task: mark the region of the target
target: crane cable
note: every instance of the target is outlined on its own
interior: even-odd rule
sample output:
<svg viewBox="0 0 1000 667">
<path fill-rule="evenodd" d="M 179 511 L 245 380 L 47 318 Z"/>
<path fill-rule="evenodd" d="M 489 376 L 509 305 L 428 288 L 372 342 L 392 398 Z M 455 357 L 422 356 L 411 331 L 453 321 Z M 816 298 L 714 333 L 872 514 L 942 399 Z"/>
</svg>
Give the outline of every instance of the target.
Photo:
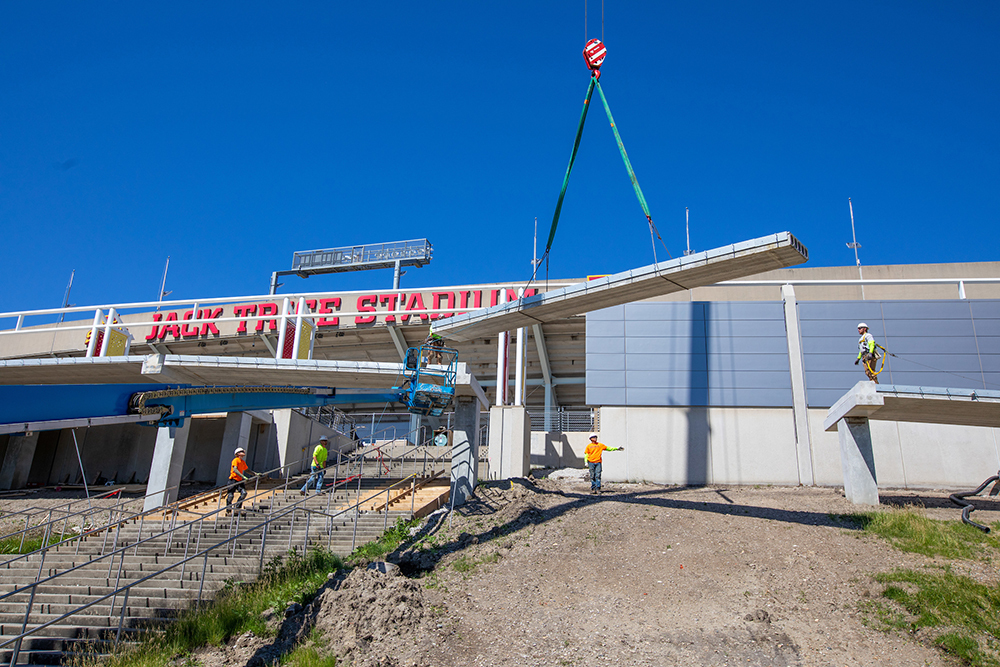
<svg viewBox="0 0 1000 667">
<path fill-rule="evenodd" d="M 571 174 L 578 153 L 584 127 L 595 87 L 600 96 L 625 166 L 637 198 L 647 220 L 653 249 L 654 263 L 658 262 L 655 243 L 658 238 L 669 258 L 673 258 L 650 215 L 649 208 L 629 159 L 606 97 L 599 82 L 601 65 L 606 55 L 606 49 L 601 40 L 593 39 L 588 42 L 584 50 L 584 57 L 591 72 L 591 77 L 580 116 L 571 154 L 557 201 L 545 249 L 525 287 L 526 288 L 535 280 L 538 269 L 544 259 L 546 267 L 546 281 L 548 274 L 549 258 Z M 603 35 L 603 2 L 602 4 L 602 37 Z"/>
</svg>

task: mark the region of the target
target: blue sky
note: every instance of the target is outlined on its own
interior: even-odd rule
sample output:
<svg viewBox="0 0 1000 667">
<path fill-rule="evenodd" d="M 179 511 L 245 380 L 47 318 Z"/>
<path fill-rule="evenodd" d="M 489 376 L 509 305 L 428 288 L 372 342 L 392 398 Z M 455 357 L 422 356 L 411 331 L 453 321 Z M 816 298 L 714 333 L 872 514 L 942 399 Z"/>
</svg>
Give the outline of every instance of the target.
<svg viewBox="0 0 1000 667">
<path fill-rule="evenodd" d="M 265 293 L 272 270 L 288 269 L 295 250 L 427 237 L 434 244 L 434 261 L 402 278 L 405 287 L 526 279 L 530 274 L 534 217 L 544 246 L 589 77 L 580 53 L 585 41 L 583 2 L 273 3 L 64 3 L 20 1 L 0 3 L 0 260 L 7 276 L 0 311 L 60 306 L 71 269 L 77 270 L 71 302 L 81 305 L 155 299 L 166 257 L 171 256 L 167 287 L 176 299 Z M 1000 4 L 993 2 L 616 2 L 605 3 L 604 39 L 609 50 L 601 81 L 656 223 L 675 257 L 684 250 L 684 208 L 691 207 L 691 246 L 703 250 L 783 230 L 794 232 L 809 247 L 811 265 L 852 265 L 848 196 L 853 200 L 863 265 L 996 260 L 1000 206 Z M 553 279 L 614 272 L 652 263 L 649 234 L 600 105 L 589 116 L 550 260 Z M 388 288 L 391 271 L 286 279 L 282 292 Z M 600 2 L 590 0 L 588 37 L 601 37 Z"/>
</svg>

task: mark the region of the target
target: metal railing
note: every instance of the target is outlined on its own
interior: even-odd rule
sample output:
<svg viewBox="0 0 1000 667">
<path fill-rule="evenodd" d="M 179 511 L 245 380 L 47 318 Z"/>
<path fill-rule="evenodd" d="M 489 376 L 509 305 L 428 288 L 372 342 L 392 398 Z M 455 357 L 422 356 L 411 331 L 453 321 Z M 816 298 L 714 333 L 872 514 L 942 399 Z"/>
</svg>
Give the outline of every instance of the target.
<svg viewBox="0 0 1000 667">
<path fill-rule="evenodd" d="M 563 408 L 559 408 L 546 413 L 546 410 L 530 411 L 531 431 L 577 432 L 599 431 L 598 410 L 578 410 Z M 546 429 L 546 423 L 550 424 L 550 428 Z"/>
<path fill-rule="evenodd" d="M 238 541 L 260 530 L 260 546 L 256 553 L 258 574 L 263 570 L 268 532 L 272 526 L 289 516 L 287 549 L 291 550 L 298 513 L 303 513 L 306 521 L 302 546 L 304 551 L 308 548 L 311 518 L 318 515 L 325 518 L 328 548 L 332 543 L 333 521 L 348 516 L 353 524 L 351 551 L 357 547 L 357 529 L 363 506 L 375 502 L 382 496 L 383 531 L 387 528 L 390 506 L 408 493 L 411 497 L 410 515 L 414 510 L 418 475 L 438 477 L 445 470 L 436 471 L 437 465 L 445 460 L 445 456 L 429 457 L 426 445 L 417 445 L 405 451 L 398 457 L 402 466 L 407 455 L 423 448 L 422 473 L 414 472 L 374 494 L 361 498 L 362 474 L 338 480 L 340 466 L 345 463 L 338 457 L 326 511 L 301 506 L 308 499 L 300 499 L 281 511 L 274 514 L 272 504 L 264 521 L 241 532 L 240 525 L 243 513 L 237 512 L 229 516 L 228 538 L 201 550 L 201 542 L 206 521 L 213 520 L 217 529 L 221 511 L 229 511 L 220 507 L 194 520 L 177 524 L 173 520 L 167 529 L 142 539 L 141 523 L 134 542 L 119 547 L 117 543 L 121 526 L 129 519 L 118 519 L 114 545 L 111 552 L 104 553 L 105 543 L 101 548 L 101 554 L 87 562 L 42 578 L 46 555 L 51 547 L 44 547 L 24 556 L 39 556 L 39 564 L 35 581 L 0 595 L 0 601 L 19 595 L 29 595 L 20 634 L 0 644 L 0 649 L 14 645 L 10 666 L 16 665 L 23 639 L 109 599 L 113 602 L 107 616 L 112 618 L 118 595 L 125 594 L 121 604 L 115 642 L 120 640 L 132 588 L 180 567 L 179 584 L 183 587 L 186 564 L 204 558 L 196 604 L 201 605 L 209 556 L 224 546 L 226 555 L 236 556 Z M 117 557 L 118 561 L 114 590 L 53 619 L 28 630 L 28 625 L 38 587 L 107 559 L 109 580 Z M 130 549 L 137 555 L 140 547 L 165 537 L 164 557 L 177 536 L 187 529 L 183 559 L 148 575 L 122 585 L 121 580 L 125 559 Z M 330 504 L 338 485 L 345 487 L 357 479 L 355 503 L 335 512 L 330 512 Z M 364 466 L 365 452 L 356 457 L 362 472 Z M 49 522 L 42 544 L 48 539 L 53 522 Z M 193 540 L 195 544 L 195 554 L 187 555 Z M 403 489 L 393 498 L 391 492 L 395 489 Z M 221 487 L 213 492 L 220 492 L 229 487 Z M 413 455 L 414 466 L 420 458 Z M 285 486 L 286 491 L 289 479 L 286 475 Z M 165 508 L 150 511 L 162 512 Z M 174 509 L 174 519 L 179 514 Z M 199 531 L 194 535 L 196 525 Z"/>
</svg>

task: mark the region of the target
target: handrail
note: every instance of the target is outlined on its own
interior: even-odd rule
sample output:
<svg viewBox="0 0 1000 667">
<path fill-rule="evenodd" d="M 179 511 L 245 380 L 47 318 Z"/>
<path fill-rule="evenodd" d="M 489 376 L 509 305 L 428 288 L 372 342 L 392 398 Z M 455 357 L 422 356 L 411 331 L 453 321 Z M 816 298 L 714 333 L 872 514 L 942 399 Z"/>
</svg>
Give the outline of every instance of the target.
<svg viewBox="0 0 1000 667">
<path fill-rule="evenodd" d="M 0 562 L 0 564 L 12 563 L 38 553 L 90 535 L 97 534 L 129 521 L 152 514 L 167 513 L 178 510 L 174 507 L 188 500 L 177 500 L 167 505 L 152 509 L 133 513 L 126 516 L 124 510 L 121 515 L 111 520 L 110 515 L 125 504 L 134 502 L 178 488 L 179 484 L 161 490 L 148 493 L 140 498 L 124 499 L 114 505 L 107 507 L 90 508 L 55 519 L 51 519 L 51 509 L 49 512 L 50 520 L 44 523 L 22 529 L 16 532 L 0 537 L 4 539 L 18 535 L 22 535 L 22 545 L 24 535 L 29 531 L 45 528 L 47 534 L 49 528 L 60 522 L 67 524 L 71 517 L 105 512 L 109 513 L 108 523 L 85 530 L 86 518 L 81 524 L 81 532 L 77 535 L 64 539 L 50 545 L 43 544 L 39 549 L 25 554 L 20 554 L 10 559 Z M 303 463 L 304 458 L 260 473 L 255 480 Z M 224 492 L 242 482 L 232 482 L 223 486 L 214 487 L 204 494 L 207 495 Z M 46 513 L 42 509 L 39 514 Z M 65 535 L 65 528 L 61 534 Z"/>
<path fill-rule="evenodd" d="M 291 514 L 292 518 L 289 528 L 289 540 L 294 529 L 295 513 L 303 510 L 308 516 L 314 513 L 321 514 L 332 520 L 350 511 L 355 510 L 355 534 L 361 504 L 371 501 L 370 497 L 362 501 L 359 493 L 355 503 L 333 514 L 312 509 L 297 507 L 303 500 L 293 504 L 281 512 L 254 526 L 180 560 L 157 571 L 121 586 L 116 585 L 114 590 L 74 609 L 56 618 L 36 626 L 29 631 L 26 628 L 34 598 L 34 592 L 38 586 L 107 558 L 113 563 L 115 557 L 120 555 L 119 566 L 119 577 L 126 553 L 130 549 L 138 550 L 138 546 L 166 536 L 168 546 L 175 532 L 188 528 L 188 542 L 190 542 L 190 533 L 194 523 L 203 523 L 209 516 L 222 512 L 221 508 L 194 521 L 175 526 L 163 532 L 132 543 L 79 565 L 67 569 L 1 595 L 0 600 L 32 590 L 32 597 L 26 611 L 21 633 L 1 643 L 0 649 L 15 643 L 11 664 L 16 664 L 20 648 L 21 640 L 110 598 L 116 599 L 121 592 L 125 591 L 125 598 L 122 604 L 116 642 L 120 639 L 129 594 L 132 588 L 180 566 L 183 570 L 187 563 L 203 557 L 205 561 L 197 603 L 200 605 L 209 553 L 231 543 L 235 546 L 239 539 L 257 530 L 262 530 L 259 571 L 262 567 L 267 530 L 269 526 Z M 390 490 L 416 478 L 415 473 L 385 488 L 387 498 Z M 385 507 L 385 523 L 388 518 L 388 502 Z M 239 524 L 238 513 L 230 520 Z M 39 565 L 39 575 L 44 563 L 44 556 Z M 308 519 L 305 541 L 308 542 Z M 115 608 L 113 599 L 111 612 Z"/>
</svg>

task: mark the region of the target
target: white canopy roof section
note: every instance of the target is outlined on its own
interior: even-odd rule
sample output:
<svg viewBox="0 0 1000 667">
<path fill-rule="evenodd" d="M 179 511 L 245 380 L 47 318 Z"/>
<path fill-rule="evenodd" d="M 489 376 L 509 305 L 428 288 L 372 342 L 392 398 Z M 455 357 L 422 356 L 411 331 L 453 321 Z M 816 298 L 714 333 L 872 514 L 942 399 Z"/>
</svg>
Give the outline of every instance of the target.
<svg viewBox="0 0 1000 667">
<path fill-rule="evenodd" d="M 808 250 L 789 231 L 776 234 L 686 256 L 617 274 L 454 316 L 434 323 L 434 332 L 454 341 L 465 341 L 601 309 L 787 267 L 806 262 Z"/>
</svg>

